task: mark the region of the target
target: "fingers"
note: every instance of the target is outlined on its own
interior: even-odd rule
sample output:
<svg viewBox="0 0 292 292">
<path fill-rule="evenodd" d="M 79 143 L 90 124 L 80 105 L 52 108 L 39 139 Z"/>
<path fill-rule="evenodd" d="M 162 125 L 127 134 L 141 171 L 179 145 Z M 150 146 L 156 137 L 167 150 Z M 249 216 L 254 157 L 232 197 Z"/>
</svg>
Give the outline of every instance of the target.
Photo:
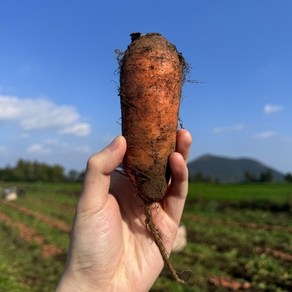
<svg viewBox="0 0 292 292">
<path fill-rule="evenodd" d="M 78 205 L 77 209 L 79 212 L 86 211 L 93 209 L 96 210 L 100 210 L 104 206 L 107 201 L 110 183 L 110 175 L 121 162 L 125 154 L 126 148 L 126 141 L 123 136 L 119 136 L 113 140 L 113 142 L 101 151 L 93 155 L 88 161 L 85 176 L 84 182 L 83 189 Z"/>
<path fill-rule="evenodd" d="M 172 173 L 172 180 L 163 203 L 163 207 L 165 212 L 173 219 L 176 224 L 179 224 L 184 206 L 186 197 L 188 192 L 188 170 L 184 158 L 181 154 L 176 152 L 172 154 L 169 161 Z"/>
<path fill-rule="evenodd" d="M 190 147 L 192 140 L 191 134 L 186 130 L 184 129 L 180 130 L 179 130 L 177 134 L 176 148 L 176 152 L 177 152 L 181 153 L 184 158 L 185 161 L 187 161 L 189 155 Z"/>
<path fill-rule="evenodd" d="M 188 169 L 186 163 L 189 154 L 192 138 L 190 133 L 186 130 L 179 130 L 177 136 L 177 141 L 176 152 L 171 155 L 169 160 L 172 176 L 170 185 L 163 203 L 163 207 L 166 213 L 174 220 L 176 224 L 179 224 L 184 206 L 185 201 L 188 191 Z"/>
</svg>

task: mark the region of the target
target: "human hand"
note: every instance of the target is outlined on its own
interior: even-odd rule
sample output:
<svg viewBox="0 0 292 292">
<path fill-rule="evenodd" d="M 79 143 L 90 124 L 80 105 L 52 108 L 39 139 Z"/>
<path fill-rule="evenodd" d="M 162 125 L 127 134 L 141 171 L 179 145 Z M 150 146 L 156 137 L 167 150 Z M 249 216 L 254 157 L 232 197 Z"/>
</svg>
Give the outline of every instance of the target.
<svg viewBox="0 0 292 292">
<path fill-rule="evenodd" d="M 85 176 L 83 190 L 78 203 L 65 270 L 56 291 L 148 291 L 156 280 L 163 267 L 163 260 L 157 247 L 146 228 L 143 201 L 135 194 L 135 190 L 129 178 L 115 171 L 116 167 L 121 163 L 126 151 L 126 140 L 120 135 L 106 148 L 89 159 Z M 186 163 L 191 142 L 191 134 L 185 130 L 178 130 L 176 152 L 170 156 L 169 160 L 172 176 L 166 195 L 162 201 L 156 204 L 152 214 L 156 227 L 163 232 L 162 238 L 166 251 L 170 254 L 181 217 L 188 189 L 188 174 Z"/>
</svg>

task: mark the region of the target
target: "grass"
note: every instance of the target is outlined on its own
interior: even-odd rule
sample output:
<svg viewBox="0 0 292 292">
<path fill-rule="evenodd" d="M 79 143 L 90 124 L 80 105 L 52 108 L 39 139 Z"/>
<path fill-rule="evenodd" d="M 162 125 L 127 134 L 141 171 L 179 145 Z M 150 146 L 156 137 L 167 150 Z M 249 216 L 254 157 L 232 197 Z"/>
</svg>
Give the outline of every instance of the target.
<svg viewBox="0 0 292 292">
<path fill-rule="evenodd" d="M 232 283 L 247 283 L 252 290 L 283 291 L 290 291 L 292 287 L 292 271 L 291 267 L 292 243 L 292 186 L 283 184 L 279 185 L 270 184 L 234 185 L 190 184 L 188 197 L 182 222 L 186 225 L 188 233 L 188 245 L 182 254 L 172 255 L 174 263 L 179 270 L 188 270 L 192 272 L 187 275 L 189 285 L 182 287 L 183 291 L 212 291 L 216 288 L 209 282 L 212 276 L 230 279 Z M 162 291 L 159 287 L 165 282 L 158 279 L 152 291 Z M 215 287 L 221 291 L 228 291 L 227 287 Z M 165 270 L 160 278 L 166 278 L 169 276 Z M 277 252 L 281 252 L 282 258 L 280 258 Z M 285 255 L 289 260 L 285 259 Z"/>
<path fill-rule="evenodd" d="M 0 291 L 31 291 L 35 292 L 44 291 L 44 292 L 53 291 L 56 285 L 57 277 L 59 277 L 63 268 L 63 263 L 53 259 L 42 259 L 40 246 L 34 243 L 28 243 L 19 238 L 18 231 L 2 224 L 0 226 L 0 231 L 2 236 L 0 246 L 0 255 L 2 271 L 1 272 Z"/>
<path fill-rule="evenodd" d="M 266 200 L 273 203 L 286 203 L 288 200 L 292 205 L 292 185 L 288 184 L 275 184 L 269 183 L 263 184 L 259 183 L 249 184 L 211 184 L 193 183 L 189 183 L 189 197 L 194 198 L 205 198 L 209 200 L 223 201 L 227 202 L 246 201 L 257 201 Z"/>
<path fill-rule="evenodd" d="M 292 285 L 292 214 L 292 186 L 287 184 L 257 184 L 227 185 L 195 184 L 191 183 L 182 222 L 187 227 L 188 244 L 184 251 L 178 254 L 172 254 L 171 258 L 177 270 L 182 272 L 182 277 L 189 283 L 183 287 L 172 282 L 168 271 L 164 270 L 150 291 L 229 291 L 231 285 L 247 285 L 251 291 L 292 291 Z M 0 201 L 0 212 L 9 218 L 10 222 L 22 222 L 17 226 L 0 220 L 0 291 L 54 291 L 62 272 L 69 238 L 68 233 L 53 227 L 32 215 L 25 214 L 19 210 L 8 206 Z M 73 222 L 74 210 L 81 188 L 80 184 L 21 184 L 26 191 L 26 195 L 18 199 L 14 204 L 63 222 L 69 225 Z M 21 236 L 20 229 L 23 225 L 33 229 L 43 240 L 41 244 L 35 241 L 26 239 Z M 65 252 L 45 258 L 42 252 L 42 244 L 54 245 Z M 217 282 L 213 278 L 226 280 Z"/>
</svg>

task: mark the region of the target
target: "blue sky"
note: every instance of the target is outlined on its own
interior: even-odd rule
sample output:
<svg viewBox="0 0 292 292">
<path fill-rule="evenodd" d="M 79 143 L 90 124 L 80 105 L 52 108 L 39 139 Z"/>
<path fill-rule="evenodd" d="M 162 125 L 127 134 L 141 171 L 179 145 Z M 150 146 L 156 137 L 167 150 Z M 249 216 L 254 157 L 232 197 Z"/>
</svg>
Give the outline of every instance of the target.
<svg viewBox="0 0 292 292">
<path fill-rule="evenodd" d="M 273 1 L 269 0 L 201 0 L 95 1 L 91 0 L 77 1 L 71 0 L 31 1 L 10 0 L 0 2 L 0 166 L 13 165 L 20 158 L 61 164 L 68 168 L 83 169 L 89 156 L 103 147 L 120 133 L 120 107 L 118 93 L 119 77 L 117 73 L 118 66 L 114 49 L 125 50 L 130 41 L 130 32 L 159 32 L 177 46 L 192 67 L 190 78 L 200 83 L 185 83 L 180 115 L 184 126 L 194 135 L 190 158 L 195 158 L 206 153 L 234 157 L 249 157 L 254 158 L 285 173 L 292 172 L 292 125 L 291 121 L 292 99 L 292 2 L 288 0 Z"/>
</svg>

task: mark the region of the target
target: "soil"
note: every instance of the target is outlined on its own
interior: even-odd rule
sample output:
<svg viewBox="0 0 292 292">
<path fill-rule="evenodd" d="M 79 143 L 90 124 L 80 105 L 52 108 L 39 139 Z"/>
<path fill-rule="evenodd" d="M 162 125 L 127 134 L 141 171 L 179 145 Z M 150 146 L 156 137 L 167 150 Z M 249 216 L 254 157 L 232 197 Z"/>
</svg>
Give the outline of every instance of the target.
<svg viewBox="0 0 292 292">
<path fill-rule="evenodd" d="M 66 233 L 70 233 L 71 229 L 71 226 L 60 220 L 58 220 L 48 216 L 29 209 L 14 204 L 9 202 L 5 202 L 5 205 L 18 211 L 24 214 L 31 216 L 48 225 L 58 229 Z"/>
<path fill-rule="evenodd" d="M 272 225 L 264 224 L 249 223 L 245 223 L 234 221 L 225 221 L 218 219 L 214 219 L 206 218 L 201 216 L 190 214 L 186 214 L 184 219 L 190 220 L 196 222 L 207 222 L 212 225 L 223 225 L 234 227 L 240 227 L 248 229 L 254 229 L 270 231 L 280 231 L 288 233 L 292 233 L 292 228 L 287 226 Z M 254 252 L 260 254 L 264 253 L 269 255 L 282 261 L 292 262 L 292 254 L 279 250 L 274 249 L 267 247 L 262 247 L 258 246 L 254 248 Z M 221 251 L 228 250 L 235 243 L 231 243 L 231 246 L 224 246 L 224 244 L 219 247 Z"/>
<path fill-rule="evenodd" d="M 32 228 L 27 226 L 21 222 L 13 220 L 9 216 L 5 214 L 0 212 L 0 221 L 9 226 L 18 229 L 19 235 L 20 238 L 25 241 L 29 243 L 36 243 L 36 244 L 41 246 L 42 250 L 42 255 L 44 258 L 53 257 L 60 255 L 64 253 L 63 249 L 60 248 L 54 245 L 45 243 L 45 238 L 39 234 L 38 234 L 36 230 Z"/>
<path fill-rule="evenodd" d="M 215 225 L 221 225 L 223 224 L 228 226 L 241 227 L 251 229 L 259 229 L 271 231 L 281 231 L 289 233 L 292 233 L 292 227 L 286 226 L 277 225 L 261 224 L 254 223 L 248 222 L 228 221 L 224 221 L 219 219 L 212 219 L 196 215 L 191 214 L 187 214 L 186 213 L 185 218 L 192 220 L 196 222 L 203 222 L 208 221 L 210 224 Z"/>
<path fill-rule="evenodd" d="M 255 252 L 260 254 L 265 253 L 281 260 L 289 262 L 292 262 L 292 254 L 288 254 L 288 253 L 273 249 L 269 248 L 256 247 L 255 250 Z"/>
<path fill-rule="evenodd" d="M 213 286 L 218 287 L 225 288 L 232 291 L 247 290 L 249 290 L 251 287 L 251 283 L 247 282 L 240 282 L 230 278 L 231 277 L 217 277 L 213 276 L 209 278 L 209 283 Z"/>
</svg>

